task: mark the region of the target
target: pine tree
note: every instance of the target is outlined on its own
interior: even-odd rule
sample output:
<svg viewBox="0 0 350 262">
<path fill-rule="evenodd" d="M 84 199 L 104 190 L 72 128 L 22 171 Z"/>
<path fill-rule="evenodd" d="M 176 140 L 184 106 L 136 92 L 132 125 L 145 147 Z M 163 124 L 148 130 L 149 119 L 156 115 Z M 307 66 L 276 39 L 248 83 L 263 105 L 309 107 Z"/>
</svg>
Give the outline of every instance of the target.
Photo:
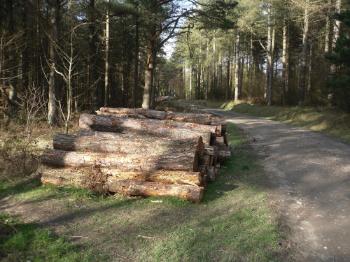
<svg viewBox="0 0 350 262">
<path fill-rule="evenodd" d="M 350 99 L 349 101 L 350 93 L 350 11 L 345 11 L 337 17 L 338 21 L 342 22 L 343 30 L 338 39 L 333 53 L 329 56 L 329 60 L 336 66 L 336 70 L 331 76 L 329 83 L 330 87 L 334 90 L 334 95 L 333 100 L 336 105 L 345 110 L 350 112 Z"/>
</svg>

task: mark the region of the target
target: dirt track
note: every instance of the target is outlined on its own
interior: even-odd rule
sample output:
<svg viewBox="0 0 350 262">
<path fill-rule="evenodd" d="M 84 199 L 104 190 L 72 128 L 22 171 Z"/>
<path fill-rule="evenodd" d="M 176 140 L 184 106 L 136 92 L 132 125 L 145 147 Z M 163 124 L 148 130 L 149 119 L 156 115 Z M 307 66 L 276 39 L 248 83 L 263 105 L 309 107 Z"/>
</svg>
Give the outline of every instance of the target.
<svg viewBox="0 0 350 262">
<path fill-rule="evenodd" d="M 231 112 L 225 112 L 218 110 L 210 110 L 211 112 L 226 116 L 230 122 L 235 123 L 249 135 L 252 141 L 252 145 L 263 158 L 263 164 L 269 177 L 272 196 L 275 201 L 278 210 L 281 217 L 290 229 L 290 239 L 297 244 L 298 254 L 296 260 L 301 261 L 350 261 L 350 146 L 321 134 L 294 127 L 277 122 L 264 119 L 241 115 Z"/>
</svg>

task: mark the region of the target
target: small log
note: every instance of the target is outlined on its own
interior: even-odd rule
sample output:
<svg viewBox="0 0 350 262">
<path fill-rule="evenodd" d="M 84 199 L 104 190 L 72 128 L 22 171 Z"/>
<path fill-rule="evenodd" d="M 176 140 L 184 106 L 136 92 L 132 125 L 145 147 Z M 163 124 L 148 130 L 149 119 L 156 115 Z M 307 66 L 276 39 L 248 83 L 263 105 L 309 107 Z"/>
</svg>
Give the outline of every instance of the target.
<svg viewBox="0 0 350 262">
<path fill-rule="evenodd" d="M 200 152 L 204 151 L 204 145 L 201 137 L 197 138 L 181 139 L 176 140 L 168 138 L 161 138 L 149 135 L 142 135 L 130 133 L 124 134 L 107 133 L 86 131 L 85 132 L 81 132 L 77 135 L 58 134 L 53 137 L 53 148 L 55 149 L 67 151 L 80 151 L 99 152 L 116 153 L 139 154 L 143 153 L 148 155 L 161 154 L 174 154 L 196 150 Z"/>
<path fill-rule="evenodd" d="M 116 167 L 122 171 L 151 171 L 158 170 L 189 171 L 198 171 L 199 152 L 194 149 L 192 151 L 173 154 L 162 154 L 146 155 L 142 153 L 138 154 L 112 153 L 79 152 L 70 152 L 59 150 L 47 150 L 43 155 L 41 160 L 43 164 L 50 166 L 63 167 L 90 167 L 94 166 L 107 167 Z"/>
<path fill-rule="evenodd" d="M 121 180 L 130 180 L 154 182 L 169 184 L 176 184 L 201 185 L 203 184 L 203 175 L 199 172 L 180 171 L 160 170 L 152 172 L 134 171 L 121 171 L 116 168 L 101 168 L 97 167 L 89 168 L 52 168 L 44 167 L 40 172 L 42 175 L 41 180 L 44 184 L 48 183 L 60 186 L 72 186 L 88 188 L 90 180 L 97 173 L 106 178 L 106 181 L 113 182 Z"/>
<path fill-rule="evenodd" d="M 161 196 L 159 197 L 167 196 L 171 196 L 176 197 L 193 202 L 197 203 L 201 201 L 203 194 L 204 189 L 202 187 L 190 185 L 165 184 L 153 182 L 147 182 L 128 180 L 121 180 L 123 181 L 108 182 L 108 188 L 110 192 L 118 193 L 120 194 L 132 196 L 143 196 L 147 197 L 152 196 Z"/>
<path fill-rule="evenodd" d="M 199 137 L 201 136 L 205 144 L 210 145 L 212 136 L 216 131 L 218 127 L 188 123 L 184 123 L 172 121 L 162 121 L 151 119 L 134 119 L 108 115 L 110 116 L 100 115 L 82 114 L 79 119 L 79 127 L 83 129 L 89 130 L 113 132 L 131 132 L 143 135 L 157 135 L 161 137 L 168 137 L 176 139 L 182 139 Z"/>
</svg>

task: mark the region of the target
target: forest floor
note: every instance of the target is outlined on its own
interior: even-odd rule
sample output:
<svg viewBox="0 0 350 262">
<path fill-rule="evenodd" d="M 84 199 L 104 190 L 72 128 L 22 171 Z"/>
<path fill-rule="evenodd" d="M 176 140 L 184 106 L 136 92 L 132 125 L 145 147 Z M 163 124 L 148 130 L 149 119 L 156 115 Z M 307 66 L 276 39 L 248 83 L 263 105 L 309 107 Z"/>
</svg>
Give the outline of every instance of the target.
<svg viewBox="0 0 350 262">
<path fill-rule="evenodd" d="M 281 224 L 286 226 L 288 234 L 288 240 L 292 243 L 297 243 L 295 260 L 300 261 L 349 261 L 350 255 L 350 200 L 350 145 L 326 135 L 275 121 L 217 109 L 210 111 L 227 117 L 228 121 L 243 129 L 251 139 L 251 145 L 262 160 L 266 177 L 271 186 L 267 191 L 281 219 Z M 254 108 L 256 114 L 266 115 L 261 107 Z"/>
<path fill-rule="evenodd" d="M 268 196 L 266 178 L 258 157 L 251 148 L 248 138 L 232 124 L 229 124 L 229 141 L 235 148 L 232 158 L 225 164 L 216 182 L 209 185 L 202 204 L 194 204 L 172 198 L 129 198 L 118 196 L 107 196 L 95 195 L 85 190 L 70 188 L 59 188 L 51 186 L 42 186 L 36 174 L 30 175 L 37 166 L 35 156 L 51 144 L 52 134 L 58 130 L 48 130 L 43 127 L 33 132 L 29 143 L 14 130 L 1 133 L 0 140 L 2 147 L 0 158 L 1 175 L 0 184 L 0 260 L 9 261 L 31 260 L 40 261 L 173 261 L 283 261 L 292 260 L 291 245 L 285 238 L 280 218 L 276 216 Z"/>
<path fill-rule="evenodd" d="M 299 126 L 314 131 L 324 133 L 333 137 L 339 138 L 343 141 L 350 143 L 350 114 L 323 107 L 291 107 L 269 106 L 254 105 L 246 103 L 240 103 L 236 104 L 233 102 L 226 103 L 212 102 L 207 105 L 213 109 L 213 105 L 216 107 L 220 107 L 223 109 L 254 116 L 262 117 L 273 120 L 279 121 L 296 126 Z"/>
</svg>

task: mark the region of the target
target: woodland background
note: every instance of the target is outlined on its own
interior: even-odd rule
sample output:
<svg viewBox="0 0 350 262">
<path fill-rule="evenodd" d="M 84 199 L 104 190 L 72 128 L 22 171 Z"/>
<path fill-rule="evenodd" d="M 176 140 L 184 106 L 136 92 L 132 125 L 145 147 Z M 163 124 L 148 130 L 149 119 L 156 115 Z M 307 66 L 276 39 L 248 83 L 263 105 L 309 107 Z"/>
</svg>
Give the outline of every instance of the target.
<svg viewBox="0 0 350 262">
<path fill-rule="evenodd" d="M 102 106 L 155 108 L 155 97 L 169 95 L 188 99 L 225 100 L 245 100 L 268 105 L 311 105 L 336 107 L 343 110 L 350 111 L 349 64 L 349 3 L 344 0 L 250 0 L 228 1 L 126 0 L 122 1 L 110 0 L 103 1 L 93 0 L 1 0 L 0 17 L 0 42 L 1 116 L 6 123 L 12 120 L 21 121 L 28 125 L 37 117 L 46 118 L 50 125 L 64 124 L 67 128 L 73 112 L 92 111 Z M 173 54 L 165 54 L 164 48 L 171 39 L 175 42 Z"/>
</svg>

